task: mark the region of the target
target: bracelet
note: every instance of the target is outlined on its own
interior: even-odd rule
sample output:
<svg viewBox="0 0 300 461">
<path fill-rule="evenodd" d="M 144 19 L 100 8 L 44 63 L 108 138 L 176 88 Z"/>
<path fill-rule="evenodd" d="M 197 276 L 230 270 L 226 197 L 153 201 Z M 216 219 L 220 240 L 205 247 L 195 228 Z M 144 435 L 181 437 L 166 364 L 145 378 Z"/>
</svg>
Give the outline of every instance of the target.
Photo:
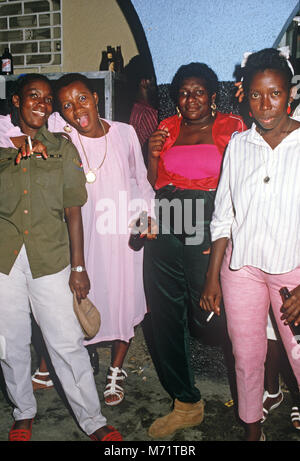
<svg viewBox="0 0 300 461">
<path fill-rule="evenodd" d="M 71 271 L 78 272 L 82 272 L 86 271 L 85 267 L 81 266 L 74 266 L 76 267 L 71 267 Z"/>
</svg>

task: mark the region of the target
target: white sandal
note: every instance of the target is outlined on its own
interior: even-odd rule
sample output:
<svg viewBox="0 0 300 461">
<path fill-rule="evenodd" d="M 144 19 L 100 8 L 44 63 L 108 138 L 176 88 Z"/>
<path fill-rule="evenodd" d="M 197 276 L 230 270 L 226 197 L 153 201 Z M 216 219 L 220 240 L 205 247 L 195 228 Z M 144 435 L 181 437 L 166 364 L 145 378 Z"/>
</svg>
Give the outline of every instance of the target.
<svg viewBox="0 0 300 461">
<path fill-rule="evenodd" d="M 259 441 L 263 441 L 263 442 L 267 441 L 267 439 L 265 434 L 262 430 L 261 433 L 261 435 Z"/>
<path fill-rule="evenodd" d="M 52 380 L 51 379 L 47 380 L 40 380 L 35 377 L 38 376 L 50 376 L 50 373 L 48 372 L 40 372 L 39 367 L 32 376 L 32 378 L 33 386 L 34 390 L 41 389 L 47 389 L 55 386 Z M 38 386 L 35 386 L 35 384 L 38 384 Z"/>
<path fill-rule="evenodd" d="M 110 406 L 114 406 L 119 404 L 123 401 L 124 397 L 124 390 L 121 386 L 117 384 L 117 381 L 124 381 L 127 376 L 128 376 L 125 370 L 121 369 L 117 367 L 110 367 L 108 371 L 112 373 L 107 375 L 107 379 L 108 379 L 112 380 L 106 385 L 105 390 L 103 395 L 104 395 L 106 405 Z M 106 398 L 109 396 L 116 396 L 119 398 L 116 400 L 114 400 L 107 403 Z M 122 373 L 119 376 L 118 373 Z"/>
<path fill-rule="evenodd" d="M 280 401 L 274 404 L 267 410 L 267 409 L 263 407 L 263 417 L 261 421 L 261 423 L 264 423 L 268 416 L 271 411 L 275 409 L 282 403 L 283 399 L 283 394 L 281 390 L 281 388 L 279 388 L 279 390 L 277 394 L 269 394 L 267 390 L 266 392 L 265 390 L 263 398 L 263 403 L 265 402 L 267 398 L 276 398 L 280 396 L 282 396 L 281 397 Z"/>
<path fill-rule="evenodd" d="M 300 423 L 300 416 L 299 407 L 293 405 L 291 415 L 291 419 L 292 423 L 296 422 L 294 421 L 299 421 Z M 300 430 L 300 427 L 295 427 L 293 423 L 293 427 L 297 430 Z"/>
</svg>

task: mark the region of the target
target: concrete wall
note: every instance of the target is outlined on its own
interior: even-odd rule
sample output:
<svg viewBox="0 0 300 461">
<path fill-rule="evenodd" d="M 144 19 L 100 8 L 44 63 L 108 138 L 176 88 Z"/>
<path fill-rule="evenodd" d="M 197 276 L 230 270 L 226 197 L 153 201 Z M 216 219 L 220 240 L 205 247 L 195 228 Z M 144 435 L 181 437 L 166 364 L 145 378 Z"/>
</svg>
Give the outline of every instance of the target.
<svg viewBox="0 0 300 461">
<path fill-rule="evenodd" d="M 123 14 L 118 5 L 117 0 L 62 0 L 63 52 L 63 62 L 61 66 L 46 66 L 41 68 L 41 73 L 61 72 L 94 71 L 98 71 L 101 58 L 101 52 L 108 45 L 116 46 L 121 45 L 125 65 L 134 56 L 139 53 L 133 35 Z M 25 69 L 19 68 L 14 70 L 16 74 L 23 73 Z M 34 69 L 26 69 L 26 72 L 36 72 L 39 70 Z"/>
<path fill-rule="evenodd" d="M 244 51 L 254 51 L 277 44 L 292 18 L 300 8 L 300 0 L 135 0 L 131 0 L 143 26 L 148 42 L 157 76 L 158 83 L 168 83 L 180 65 L 194 61 L 202 61 L 211 66 L 216 72 L 220 80 L 233 80 L 234 65 L 240 63 Z"/>
<path fill-rule="evenodd" d="M 138 15 L 147 39 L 159 83 L 168 83 L 180 65 L 195 60 L 205 62 L 217 72 L 220 80 L 232 80 L 234 67 L 240 62 L 244 51 L 257 50 L 267 46 L 277 45 L 287 26 L 300 7 L 300 0 L 130 0 Z M 109 44 L 113 46 L 121 44 L 125 65 L 139 50 L 131 30 L 116 0 L 62 0 L 63 10 L 62 22 L 63 26 L 63 66 L 44 67 L 41 72 L 53 72 L 94 71 L 98 70 L 102 51 Z M 23 69 L 18 69 L 15 73 L 20 73 Z M 125 4 L 128 0 L 119 0 Z"/>
<path fill-rule="evenodd" d="M 62 72 L 87 71 L 95 71 L 99 70 L 102 49 L 106 49 L 107 45 L 117 46 L 121 44 L 125 64 L 135 55 L 138 53 L 135 41 L 130 29 L 116 1 L 117 0 L 63 0 L 63 63 Z"/>
</svg>

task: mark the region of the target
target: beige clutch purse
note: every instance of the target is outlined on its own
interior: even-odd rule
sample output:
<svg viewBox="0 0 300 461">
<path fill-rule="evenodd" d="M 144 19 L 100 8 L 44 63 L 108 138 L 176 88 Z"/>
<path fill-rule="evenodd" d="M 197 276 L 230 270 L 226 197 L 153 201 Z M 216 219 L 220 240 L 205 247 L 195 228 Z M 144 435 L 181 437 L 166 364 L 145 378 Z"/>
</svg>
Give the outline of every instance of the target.
<svg viewBox="0 0 300 461">
<path fill-rule="evenodd" d="M 92 339 L 98 332 L 100 328 L 101 323 L 101 319 L 100 314 L 98 310 L 95 306 L 88 298 L 82 299 L 80 303 L 78 303 L 77 298 L 75 292 L 73 295 L 73 303 L 74 311 L 76 315 L 81 327 L 86 339 Z"/>
</svg>

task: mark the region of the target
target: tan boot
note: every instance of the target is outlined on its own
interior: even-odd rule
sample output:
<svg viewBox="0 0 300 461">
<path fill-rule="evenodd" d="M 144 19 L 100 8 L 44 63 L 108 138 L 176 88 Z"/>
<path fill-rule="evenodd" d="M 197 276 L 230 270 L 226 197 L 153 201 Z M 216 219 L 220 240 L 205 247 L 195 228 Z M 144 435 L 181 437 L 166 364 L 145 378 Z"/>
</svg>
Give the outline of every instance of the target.
<svg viewBox="0 0 300 461">
<path fill-rule="evenodd" d="M 203 421 L 204 415 L 204 406 L 203 399 L 195 403 L 186 403 L 175 399 L 175 403 L 173 411 L 165 416 L 157 419 L 150 427 L 148 431 L 148 435 L 154 439 L 166 437 L 171 435 L 180 429 L 199 425 Z"/>
</svg>

